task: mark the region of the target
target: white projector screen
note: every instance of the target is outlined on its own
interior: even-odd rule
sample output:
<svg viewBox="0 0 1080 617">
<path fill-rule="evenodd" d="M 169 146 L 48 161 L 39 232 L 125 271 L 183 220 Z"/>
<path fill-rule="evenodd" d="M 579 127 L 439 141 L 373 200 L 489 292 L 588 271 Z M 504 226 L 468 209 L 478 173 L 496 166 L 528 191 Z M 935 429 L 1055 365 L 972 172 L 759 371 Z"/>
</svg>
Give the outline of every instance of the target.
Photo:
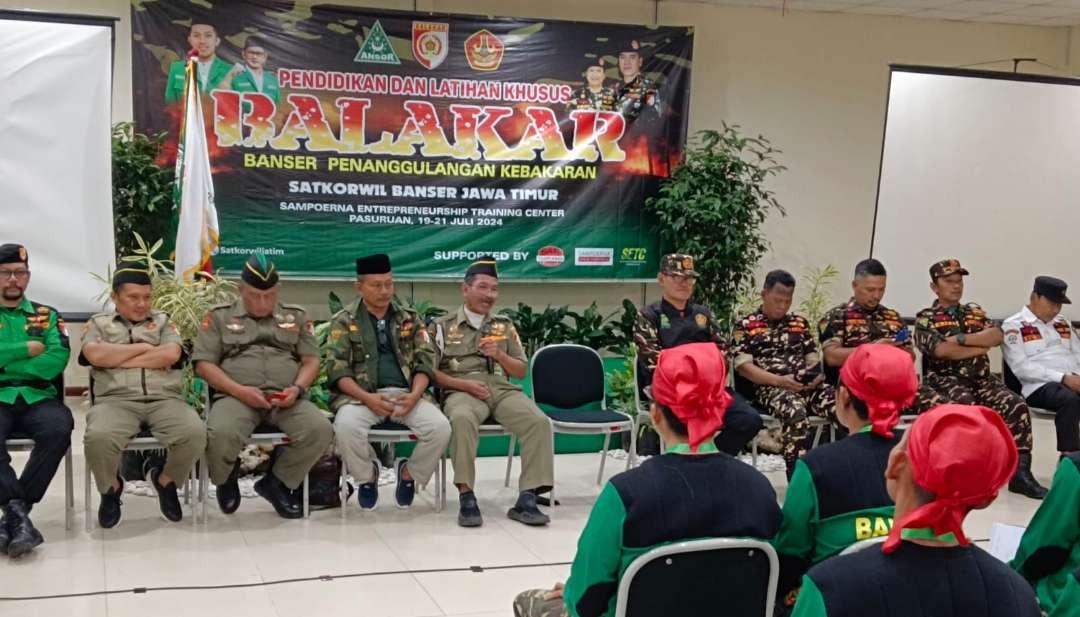
<svg viewBox="0 0 1080 617">
<path fill-rule="evenodd" d="M 4 51 L 0 55 L 0 170 L 0 243 L 17 242 L 27 247 L 32 275 L 27 297 L 49 305 L 70 316 L 101 310 L 92 299 L 103 289 L 89 273 L 105 273 L 114 260 L 113 219 L 111 196 L 111 138 L 112 26 L 64 22 L 22 14 L 0 13 L 0 40 Z"/>
<path fill-rule="evenodd" d="M 909 317 L 932 303 L 928 269 L 933 262 L 956 257 L 971 274 L 966 280 L 965 300 L 982 305 L 994 319 L 1009 317 L 1027 302 L 1035 275 L 1056 275 L 1072 285 L 1072 295 L 1080 302 L 1080 268 L 1076 263 L 1080 219 L 1080 81 L 1048 77 L 917 67 L 892 67 L 872 252 L 888 269 L 888 287 L 884 302 Z"/>
</svg>

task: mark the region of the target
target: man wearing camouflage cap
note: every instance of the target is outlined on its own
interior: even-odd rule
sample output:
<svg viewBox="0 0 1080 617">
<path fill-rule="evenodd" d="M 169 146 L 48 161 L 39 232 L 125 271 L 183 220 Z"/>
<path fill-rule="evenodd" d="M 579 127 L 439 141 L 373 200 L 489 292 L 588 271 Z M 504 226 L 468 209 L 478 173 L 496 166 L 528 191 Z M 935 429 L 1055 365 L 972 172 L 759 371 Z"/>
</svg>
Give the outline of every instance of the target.
<svg viewBox="0 0 1080 617">
<path fill-rule="evenodd" d="M 215 306 L 203 319 L 192 355 L 196 371 L 216 393 L 207 421 L 207 457 L 210 476 L 217 488 L 217 500 L 222 513 L 231 514 L 239 507 L 241 497 L 237 481 L 238 467 L 237 456 L 254 429 L 264 422 L 274 425 L 287 434 L 290 440 L 270 471 L 254 485 L 256 492 L 270 503 L 282 518 L 301 518 L 303 514 L 296 491 L 315 462 L 325 453 L 333 438 L 332 425 L 322 413 L 305 395 L 320 370 L 320 352 L 313 333 L 313 327 L 302 307 L 278 303 L 278 273 L 275 265 L 261 253 L 248 258 L 241 276 L 240 299 L 233 303 Z"/>
<path fill-rule="evenodd" d="M 1010 430 L 1019 452 L 1019 464 L 1008 486 L 1009 491 L 1041 500 L 1047 492 L 1031 474 L 1031 452 L 1033 441 L 1029 409 L 1021 396 L 1011 391 L 991 373 L 989 351 L 1003 342 L 1003 332 L 976 303 L 961 303 L 964 287 L 964 277 L 970 273 L 955 259 L 946 259 L 933 264 L 929 270 L 931 288 L 938 297 L 933 305 L 919 312 L 916 318 L 915 343 L 925 359 L 924 383 L 936 392 L 946 402 L 970 405 L 981 405 L 992 409 L 1002 416 Z"/>
<path fill-rule="evenodd" d="M 710 310 L 704 306 L 690 302 L 697 276 L 694 266 L 694 257 L 676 252 L 662 257 L 658 282 L 662 292 L 662 300 L 639 309 L 634 329 L 634 340 L 638 348 L 638 386 L 640 393 L 651 384 L 660 350 L 697 342 L 713 342 L 723 352 L 727 352 L 727 342 Z M 738 454 L 761 429 L 763 424 L 759 413 L 739 394 L 730 391 L 734 399 L 725 416 L 724 426 L 714 441 L 717 448 L 732 455 Z"/>
</svg>

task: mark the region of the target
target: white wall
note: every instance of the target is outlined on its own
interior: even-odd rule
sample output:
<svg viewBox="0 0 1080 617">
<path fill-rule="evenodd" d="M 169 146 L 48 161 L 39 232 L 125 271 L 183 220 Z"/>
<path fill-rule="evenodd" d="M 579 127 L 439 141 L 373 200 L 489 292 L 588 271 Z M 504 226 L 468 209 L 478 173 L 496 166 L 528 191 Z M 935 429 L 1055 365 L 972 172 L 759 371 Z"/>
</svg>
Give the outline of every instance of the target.
<svg viewBox="0 0 1080 617">
<path fill-rule="evenodd" d="M 1068 29 L 948 22 L 887 17 L 731 8 L 666 0 L 660 4 L 660 24 L 696 26 L 696 35 L 690 123 L 692 130 L 719 126 L 721 122 L 740 124 L 747 132 L 762 133 L 783 150 L 782 161 L 789 169 L 772 184 L 789 216 L 768 220 L 767 233 L 775 249 L 761 268 L 783 267 L 797 273 L 805 266 L 835 265 L 844 273 L 835 294 L 845 295 L 847 276 L 855 261 L 868 255 L 879 163 L 889 62 L 957 66 L 1015 57 L 1036 57 L 1047 64 L 1080 66 L 1080 38 Z M 629 0 L 545 0 L 420 0 L 420 10 L 632 23 L 653 23 L 653 2 Z M 116 121 L 131 119 L 130 6 L 122 0 L 34 0 L 36 9 L 119 16 L 114 111 Z M 524 301 L 535 304 L 564 303 L 582 307 L 597 298 L 605 309 L 614 310 L 623 296 L 639 300 L 644 292 L 651 298 L 655 290 L 637 285 L 506 285 L 503 305 Z M 289 299 L 316 305 L 325 297 L 326 283 L 291 283 L 284 288 Z M 438 303 L 457 301 L 455 284 L 416 284 L 417 295 L 431 294 Z M 411 10 L 412 1 L 352 2 L 337 0 L 342 4 Z M 28 0 L 0 0 L 0 8 L 20 8 Z M 929 264 L 893 264 L 887 267 L 925 270 Z M 981 67 L 1008 70 L 1012 63 Z M 347 284 L 334 287 L 346 296 Z"/>
</svg>

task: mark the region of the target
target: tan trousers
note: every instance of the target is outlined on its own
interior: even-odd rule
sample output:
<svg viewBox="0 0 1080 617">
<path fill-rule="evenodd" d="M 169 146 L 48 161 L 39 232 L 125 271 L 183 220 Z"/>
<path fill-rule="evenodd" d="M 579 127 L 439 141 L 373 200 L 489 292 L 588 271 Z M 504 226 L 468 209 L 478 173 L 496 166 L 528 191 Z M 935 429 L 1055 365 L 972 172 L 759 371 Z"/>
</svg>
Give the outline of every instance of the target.
<svg viewBox="0 0 1080 617">
<path fill-rule="evenodd" d="M 182 400 L 174 399 L 146 402 L 103 399 L 89 410 L 84 440 L 86 463 L 91 469 L 99 492 L 103 494 L 110 489 L 117 476 L 121 452 L 128 442 L 145 428 L 149 429 L 152 435 L 166 446 L 168 452 L 163 473 L 172 478 L 180 485 L 188 475 L 194 462 L 205 449 L 207 431 L 197 413 Z"/>
<path fill-rule="evenodd" d="M 549 419 L 533 402 L 520 391 L 488 382 L 491 394 L 488 400 L 483 401 L 463 392 L 452 392 L 445 401 L 444 412 L 449 419 L 452 430 L 451 451 L 455 484 L 475 485 L 475 461 L 479 439 L 479 426 L 490 416 L 516 437 L 520 444 L 522 470 L 519 480 L 519 491 L 553 487 L 553 434 Z"/>
<path fill-rule="evenodd" d="M 359 484 L 376 481 L 373 464 L 374 451 L 368 439 L 368 433 L 371 428 L 387 419 L 374 413 L 364 405 L 350 404 L 341 407 L 337 412 L 334 424 L 336 448 L 348 471 Z M 450 424 L 436 405 L 421 398 L 416 406 L 408 414 L 391 420 L 408 427 L 417 435 L 418 442 L 408 461 L 407 467 L 410 475 L 420 485 L 426 484 L 435 470 L 441 455 L 445 450 L 451 437 Z M 400 395 L 407 392 L 402 388 L 386 388 L 378 390 L 380 394 Z"/>
<path fill-rule="evenodd" d="M 298 488 L 315 462 L 324 454 L 333 438 L 333 430 L 329 421 L 315 405 L 306 399 L 298 400 L 291 408 L 278 410 L 272 419 L 269 413 L 253 409 L 236 399 L 226 396 L 214 402 L 207 421 L 207 458 L 210 477 L 214 484 L 220 485 L 226 482 L 233 469 L 238 455 L 255 428 L 264 421 L 275 421 L 277 427 L 289 437 L 291 443 L 281 446 L 284 450 L 275 462 L 272 471 L 275 477 L 292 490 Z"/>
</svg>

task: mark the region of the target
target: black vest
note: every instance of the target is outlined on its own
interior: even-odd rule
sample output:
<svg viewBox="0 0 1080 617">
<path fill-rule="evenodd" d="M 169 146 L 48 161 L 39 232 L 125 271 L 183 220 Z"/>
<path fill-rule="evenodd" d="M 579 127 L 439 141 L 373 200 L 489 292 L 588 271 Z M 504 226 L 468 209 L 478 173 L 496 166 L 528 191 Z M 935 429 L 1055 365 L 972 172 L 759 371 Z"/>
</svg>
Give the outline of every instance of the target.
<svg viewBox="0 0 1080 617">
<path fill-rule="evenodd" d="M 872 433 L 860 433 L 849 436 L 837 442 L 810 450 L 803 459 L 812 477 L 817 496 L 819 518 L 824 519 L 850 512 L 891 505 L 892 501 L 886 491 L 884 473 L 891 450 L 900 440 L 902 433 L 894 430 L 894 438 L 887 439 Z"/>
</svg>

